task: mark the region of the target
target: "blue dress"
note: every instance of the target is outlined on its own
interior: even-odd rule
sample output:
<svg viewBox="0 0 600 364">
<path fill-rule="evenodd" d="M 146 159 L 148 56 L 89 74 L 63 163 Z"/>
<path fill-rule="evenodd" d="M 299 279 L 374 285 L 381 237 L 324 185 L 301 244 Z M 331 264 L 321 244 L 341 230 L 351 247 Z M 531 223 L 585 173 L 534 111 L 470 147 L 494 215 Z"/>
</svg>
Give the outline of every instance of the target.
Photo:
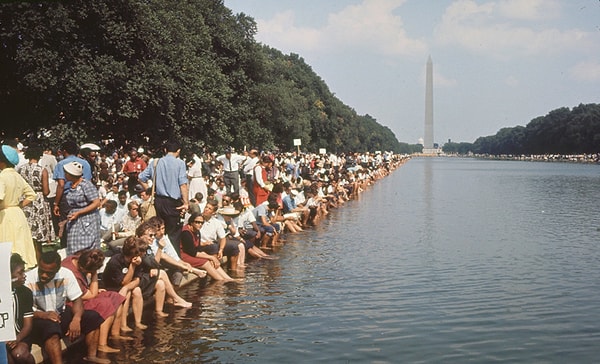
<svg viewBox="0 0 600 364">
<path fill-rule="evenodd" d="M 71 255 L 81 250 L 100 247 L 100 216 L 97 209 L 92 212 L 80 216 L 76 219 L 71 221 L 67 221 L 66 229 L 67 233 L 67 255 Z M 86 207 L 93 201 L 99 198 L 98 192 L 95 186 L 86 179 L 82 179 L 82 181 L 74 188 L 67 190 L 66 196 L 71 212 L 78 211 Z"/>
</svg>

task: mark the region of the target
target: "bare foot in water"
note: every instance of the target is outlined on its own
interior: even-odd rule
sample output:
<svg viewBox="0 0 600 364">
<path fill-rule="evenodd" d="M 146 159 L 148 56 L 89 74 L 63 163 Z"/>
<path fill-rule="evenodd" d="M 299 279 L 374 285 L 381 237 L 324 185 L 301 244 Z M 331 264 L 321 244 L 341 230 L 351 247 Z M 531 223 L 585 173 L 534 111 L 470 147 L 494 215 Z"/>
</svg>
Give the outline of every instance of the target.
<svg viewBox="0 0 600 364">
<path fill-rule="evenodd" d="M 148 326 L 142 323 L 136 323 L 135 327 L 136 325 L 136 329 L 137 328 L 141 330 L 143 330 L 147 329 Z"/>
<path fill-rule="evenodd" d="M 192 303 L 184 300 L 180 301 L 177 301 L 173 304 L 176 306 L 186 308 L 192 307 Z"/>
<path fill-rule="evenodd" d="M 134 330 L 127 326 L 123 326 L 125 327 L 121 327 L 120 330 L 122 332 L 131 332 Z"/>
<path fill-rule="evenodd" d="M 156 316 L 159 317 L 167 317 L 170 316 L 166 313 L 162 311 L 155 311 Z"/>
</svg>

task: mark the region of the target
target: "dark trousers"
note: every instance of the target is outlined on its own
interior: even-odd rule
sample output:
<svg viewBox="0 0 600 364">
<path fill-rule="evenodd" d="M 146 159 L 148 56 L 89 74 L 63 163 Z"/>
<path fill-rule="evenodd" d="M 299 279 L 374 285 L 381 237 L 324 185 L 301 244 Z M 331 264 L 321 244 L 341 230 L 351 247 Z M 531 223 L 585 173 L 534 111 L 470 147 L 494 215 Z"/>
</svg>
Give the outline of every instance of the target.
<svg viewBox="0 0 600 364">
<path fill-rule="evenodd" d="M 247 189 L 250 201 L 253 206 L 256 206 L 256 198 L 253 192 L 253 176 L 252 174 L 248 174 L 245 176 L 246 182 L 246 189 Z"/>
<path fill-rule="evenodd" d="M 225 171 L 223 175 L 223 178 L 226 188 L 228 194 L 231 194 L 232 186 L 233 188 L 233 192 L 235 193 L 239 193 L 239 171 Z"/>
<path fill-rule="evenodd" d="M 155 208 L 158 216 L 164 220 L 165 226 L 165 233 L 168 235 L 171 242 L 178 255 L 180 255 L 180 242 L 181 232 L 183 225 L 181 215 L 181 210 L 176 209 L 183 204 L 181 200 L 176 200 L 168 197 L 160 196 L 156 196 L 155 201 Z"/>
</svg>

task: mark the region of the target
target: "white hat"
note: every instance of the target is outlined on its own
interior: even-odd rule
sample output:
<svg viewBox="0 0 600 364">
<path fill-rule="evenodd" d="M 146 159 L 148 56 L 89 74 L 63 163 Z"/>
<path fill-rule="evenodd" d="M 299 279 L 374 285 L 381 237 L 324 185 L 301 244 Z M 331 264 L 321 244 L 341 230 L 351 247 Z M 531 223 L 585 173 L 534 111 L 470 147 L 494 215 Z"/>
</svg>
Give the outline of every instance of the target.
<svg viewBox="0 0 600 364">
<path fill-rule="evenodd" d="M 226 206 L 218 210 L 218 213 L 222 215 L 237 215 L 241 212 L 237 210 L 232 206 Z"/>
<path fill-rule="evenodd" d="M 292 196 L 296 196 L 298 193 L 298 191 L 294 189 L 293 188 L 290 192 L 290 193 Z"/>
<path fill-rule="evenodd" d="M 70 175 L 78 177 L 82 175 L 83 173 L 83 167 L 81 163 L 75 161 L 64 165 L 63 169 L 64 167 L 65 172 L 69 173 Z"/>
<path fill-rule="evenodd" d="M 80 149 L 89 149 L 93 151 L 98 151 L 102 149 L 97 145 L 93 143 L 86 143 L 82 145 L 81 144 Z"/>
</svg>

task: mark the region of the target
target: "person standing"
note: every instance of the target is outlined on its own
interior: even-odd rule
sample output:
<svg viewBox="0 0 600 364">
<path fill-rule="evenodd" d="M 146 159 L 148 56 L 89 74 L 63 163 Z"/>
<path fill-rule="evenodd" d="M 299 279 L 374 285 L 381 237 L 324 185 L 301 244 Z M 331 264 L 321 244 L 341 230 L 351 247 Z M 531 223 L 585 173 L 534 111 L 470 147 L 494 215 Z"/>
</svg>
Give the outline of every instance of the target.
<svg viewBox="0 0 600 364">
<path fill-rule="evenodd" d="M 188 181 L 185 162 L 179 158 L 181 151 L 180 143 L 176 141 L 168 141 L 165 146 L 166 155 L 159 160 L 154 168 L 154 163 L 150 163 L 147 168 L 139 174 L 138 179 L 140 183 L 144 188 L 148 189 L 148 181 L 154 178 L 156 182 L 154 203 L 157 215 L 164 220 L 166 232 L 172 242 L 180 242 L 181 230 L 183 226 L 181 218 L 189 208 Z M 175 244 L 175 248 L 179 255 L 179 245 Z"/>
<path fill-rule="evenodd" d="M 271 191 L 269 188 L 267 175 L 273 164 L 273 160 L 269 156 L 265 155 L 262 158 L 259 164 L 256 165 L 253 169 L 254 180 L 253 181 L 253 193 L 255 200 L 253 205 L 257 206 L 266 201 Z"/>
<path fill-rule="evenodd" d="M 227 148 L 224 154 L 217 157 L 216 160 L 222 163 L 223 167 L 223 179 L 225 183 L 226 190 L 228 194 L 232 192 L 237 193 L 239 192 L 240 182 L 240 167 L 246 159 L 244 156 L 232 153 L 231 148 Z"/>
<path fill-rule="evenodd" d="M 67 255 L 72 255 L 84 249 L 100 248 L 100 215 L 98 209 L 100 206 L 100 201 L 98 192 L 95 186 L 88 180 L 82 177 L 83 171 L 83 166 L 78 162 L 75 161 L 64 165 L 65 178 L 70 182 L 70 187 L 65 197 L 69 207 L 69 212 L 66 225 L 67 243 L 66 249 Z"/>
<path fill-rule="evenodd" d="M 26 263 L 26 270 L 35 267 L 37 263 L 35 249 L 29 224 L 22 208 L 35 200 L 37 196 L 31 186 L 15 171 L 14 166 L 19 163 L 19 157 L 16 149 L 7 145 L 2 145 L 0 156 L 0 241 L 12 242 L 12 253 L 19 253 Z"/>
<path fill-rule="evenodd" d="M 132 149 L 129 154 L 129 160 L 124 164 L 122 172 L 128 177 L 127 182 L 129 196 L 133 196 L 136 192 L 135 191 L 135 187 L 138 183 L 138 176 L 141 172 L 147 168 L 147 163 L 143 159 L 138 156 L 138 150 Z"/>
<path fill-rule="evenodd" d="M 42 148 L 31 146 L 25 152 L 25 157 L 29 162 L 23 165 L 18 168 L 18 172 L 33 189 L 37 197 L 32 203 L 22 208 L 28 220 L 31 230 L 32 237 L 34 240 L 38 257 L 41 250 L 42 245 L 51 243 L 54 239 L 54 228 L 52 224 L 50 206 L 45 197 L 49 194 L 49 177 L 48 170 L 38 164 L 38 160 L 42 154 Z"/>
<path fill-rule="evenodd" d="M 92 181 L 92 174 L 90 165 L 87 161 L 77 156 L 79 148 L 75 142 L 71 141 L 66 141 L 61 146 L 60 150 L 64 158 L 59 162 L 54 170 L 53 178 L 57 183 L 55 200 L 53 206 L 53 211 L 54 215 L 59 217 L 59 226 L 63 226 L 63 228 L 59 228 L 59 237 L 61 241 L 61 247 L 65 248 L 67 245 L 67 236 L 64 232 L 64 224 L 66 223 L 69 212 L 69 205 L 64 196 L 71 186 L 71 182 L 66 179 L 64 170 L 64 166 L 69 163 L 75 161 L 81 164 L 83 169 L 83 178 L 88 181 Z"/>
<path fill-rule="evenodd" d="M 248 193 L 249 201 L 255 207 L 256 201 L 253 190 L 253 181 L 254 177 L 253 176 L 254 168 L 259 162 L 259 152 L 255 149 L 253 149 L 248 152 L 245 152 L 247 158 L 246 159 L 242 166 L 244 176 L 246 183 L 246 189 Z"/>
</svg>

